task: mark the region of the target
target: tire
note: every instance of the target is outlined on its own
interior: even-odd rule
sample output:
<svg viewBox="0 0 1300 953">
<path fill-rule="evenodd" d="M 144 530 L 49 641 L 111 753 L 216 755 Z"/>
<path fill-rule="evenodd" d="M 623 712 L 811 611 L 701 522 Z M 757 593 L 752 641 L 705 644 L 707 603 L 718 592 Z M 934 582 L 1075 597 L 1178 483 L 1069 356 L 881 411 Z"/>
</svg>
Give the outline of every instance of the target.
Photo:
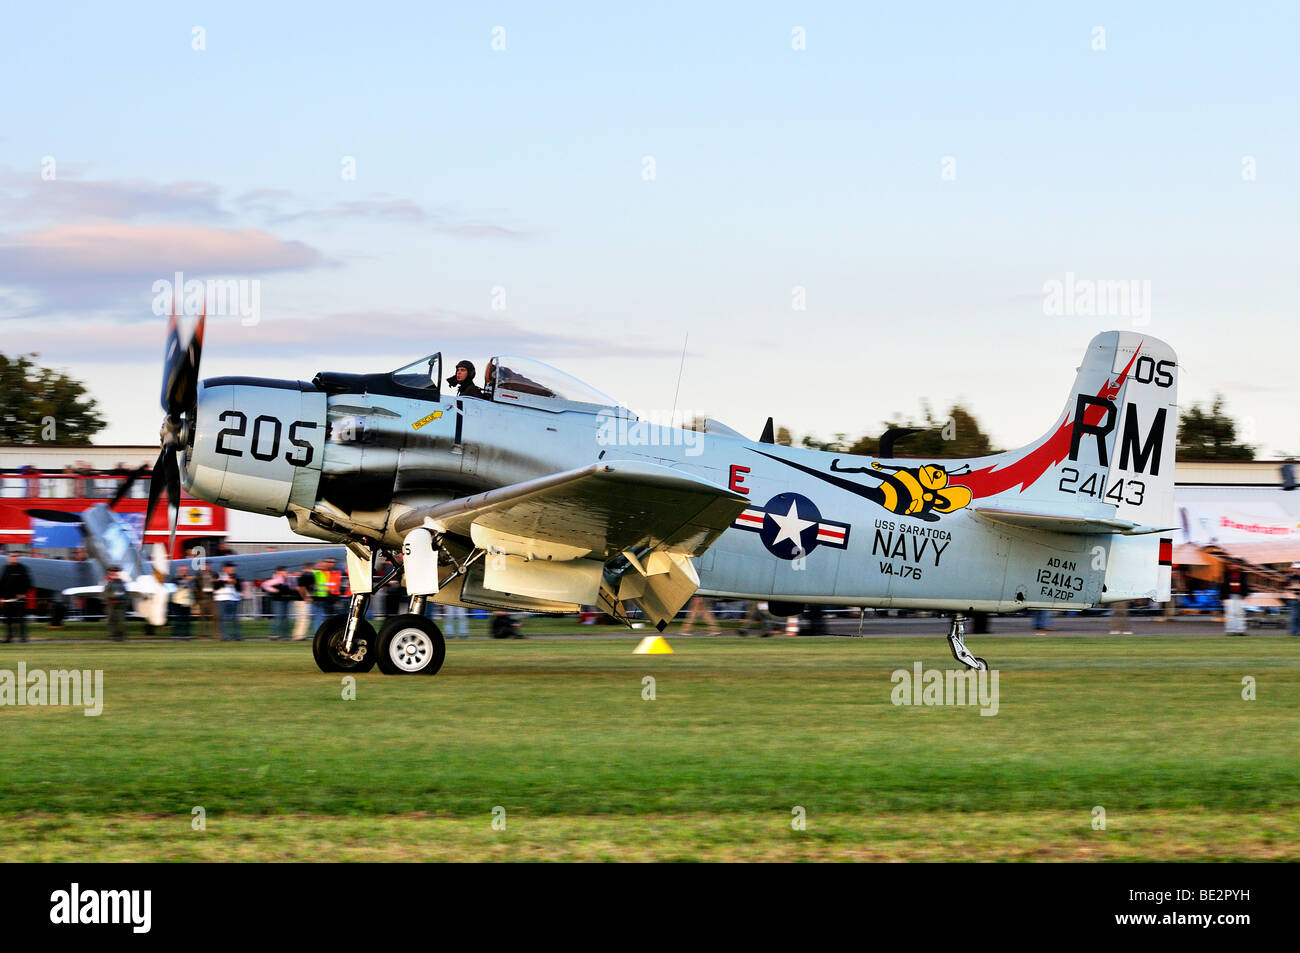
<svg viewBox="0 0 1300 953">
<path fill-rule="evenodd" d="M 383 673 L 391 675 L 417 674 L 434 675 L 440 670 L 444 662 L 446 649 L 443 636 L 437 625 L 420 615 L 406 613 L 392 618 L 383 625 L 378 638 L 377 663 Z"/>
<path fill-rule="evenodd" d="M 367 652 L 360 662 L 341 657 L 336 650 L 342 639 L 347 620 L 346 615 L 333 615 L 326 618 L 318 628 L 313 639 L 313 656 L 319 669 L 327 673 L 347 672 L 364 673 L 374 668 L 378 641 L 375 630 L 369 622 L 363 619 L 357 622 L 356 638 L 366 641 Z"/>
</svg>

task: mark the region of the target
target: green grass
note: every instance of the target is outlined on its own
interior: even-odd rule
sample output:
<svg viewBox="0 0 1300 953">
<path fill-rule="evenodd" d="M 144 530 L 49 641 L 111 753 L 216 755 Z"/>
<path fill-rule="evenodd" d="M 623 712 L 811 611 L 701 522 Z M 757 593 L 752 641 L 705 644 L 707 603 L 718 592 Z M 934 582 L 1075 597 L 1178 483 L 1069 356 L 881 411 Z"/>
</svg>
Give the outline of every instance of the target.
<svg viewBox="0 0 1300 953">
<path fill-rule="evenodd" d="M 520 617 L 521 629 L 527 635 L 580 634 L 598 636 L 651 634 L 653 630 L 631 632 L 620 625 L 603 625 L 582 624 L 573 616 L 543 617 Z M 30 638 L 42 640 L 72 641 L 106 639 L 108 634 L 106 624 L 100 620 L 68 622 L 56 629 L 40 623 L 30 625 Z M 246 639 L 263 639 L 269 637 L 271 624 L 269 619 L 241 620 L 241 636 Z M 159 628 L 152 637 L 147 636 L 145 624 L 133 616 L 127 624 L 128 639 L 168 639 L 170 629 Z M 485 619 L 469 619 L 467 625 L 472 637 L 488 637 L 490 622 Z M 743 627 L 740 619 L 719 620 L 719 628 L 738 630 Z M 371 621 L 377 630 L 383 623 L 383 617 L 371 617 Z M 198 631 L 197 622 L 191 625 L 191 637 L 196 636 Z M 698 626 L 696 633 L 706 632 L 706 627 Z M 669 634 L 679 627 L 677 622 Z"/>
<path fill-rule="evenodd" d="M 305 643 L 114 644 L 77 642 L 0 646 L 0 669 L 100 668 L 104 670 L 105 712 L 96 719 L 69 709 L 0 707 L 0 859 L 473 859 L 477 858 L 794 859 L 1300 859 L 1300 644 L 1281 635 L 1233 639 L 1161 638 L 976 639 L 977 649 L 1000 669 L 1000 712 L 983 718 L 976 708 L 893 706 L 891 670 L 951 666 L 943 639 L 676 639 L 674 656 L 633 656 L 629 639 L 450 643 L 446 667 L 436 678 L 359 675 L 353 702 L 342 699 L 342 678 L 316 672 Z M 1258 700 L 1242 701 L 1242 676 L 1255 677 Z M 1091 829 L 1093 806 L 1106 808 L 1107 831 Z M 191 831 L 193 807 L 206 809 L 207 831 Z M 806 809 L 807 830 L 791 830 L 793 807 Z M 506 831 L 491 829 L 494 806 L 506 808 Z M 645 675 L 657 678 L 655 701 L 641 699 Z"/>
</svg>

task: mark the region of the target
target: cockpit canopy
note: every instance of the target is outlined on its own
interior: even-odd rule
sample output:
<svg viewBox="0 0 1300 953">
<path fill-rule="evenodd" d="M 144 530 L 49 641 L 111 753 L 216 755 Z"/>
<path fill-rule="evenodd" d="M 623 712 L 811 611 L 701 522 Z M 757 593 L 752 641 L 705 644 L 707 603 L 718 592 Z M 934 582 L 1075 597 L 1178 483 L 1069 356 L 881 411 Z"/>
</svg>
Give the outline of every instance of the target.
<svg viewBox="0 0 1300 953">
<path fill-rule="evenodd" d="M 490 359 L 481 385 L 483 398 L 507 405 L 527 406 L 552 412 L 573 411 L 592 413 L 604 412 L 633 416 L 628 410 L 612 398 L 578 379 L 543 362 L 515 355 L 504 355 Z M 418 390 L 441 397 L 446 386 L 442 375 L 442 353 L 438 352 L 399 368 L 386 375 L 361 376 L 333 374 L 317 374 L 317 384 L 335 392 L 357 387 L 374 392 L 374 378 L 389 378 L 384 388 L 396 386 L 401 391 Z"/>
<path fill-rule="evenodd" d="M 484 392 L 490 391 L 490 398 L 498 403 L 518 404 L 552 410 L 569 409 L 582 409 L 597 412 L 602 409 L 612 411 L 620 405 L 612 398 L 570 375 L 542 362 L 520 356 L 506 355 L 493 358 L 489 363 L 485 375 Z"/>
<path fill-rule="evenodd" d="M 393 371 L 391 375 L 394 383 L 408 388 L 438 390 L 441 382 L 441 351 Z"/>
</svg>

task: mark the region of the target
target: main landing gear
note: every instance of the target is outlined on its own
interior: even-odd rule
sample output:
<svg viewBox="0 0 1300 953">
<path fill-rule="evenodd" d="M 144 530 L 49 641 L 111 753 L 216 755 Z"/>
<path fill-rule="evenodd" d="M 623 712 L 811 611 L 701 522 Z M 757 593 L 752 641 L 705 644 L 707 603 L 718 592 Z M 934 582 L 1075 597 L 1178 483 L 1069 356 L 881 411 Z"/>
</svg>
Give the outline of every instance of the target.
<svg viewBox="0 0 1300 953">
<path fill-rule="evenodd" d="M 329 673 L 365 673 L 377 665 L 382 673 L 391 675 L 414 674 L 434 675 L 439 671 L 445 659 L 445 641 L 438 625 L 422 616 L 427 597 L 418 595 L 411 596 L 408 612 L 387 620 L 378 633 L 365 617 L 371 597 L 370 593 L 354 593 L 350 600 L 348 613 L 327 617 L 317 630 L 313 643 L 313 655 L 319 670 Z M 392 577 L 386 577 L 376 588 L 382 587 Z"/>
<path fill-rule="evenodd" d="M 989 670 L 989 665 L 985 659 L 974 656 L 966 646 L 964 639 L 966 618 L 959 613 L 953 616 L 949 633 L 947 637 L 953 657 L 969 669 L 976 670 Z"/>
<path fill-rule="evenodd" d="M 407 535 L 401 562 L 386 550 L 382 550 L 392 564 L 392 569 L 373 585 L 374 551 L 356 542 L 348 544 L 348 572 L 353 591 L 347 614 L 328 617 L 317 630 L 313 644 L 314 660 L 323 672 L 366 672 L 377 665 L 381 672 L 391 675 L 416 674 L 434 675 L 441 669 L 445 659 L 445 640 L 438 626 L 423 616 L 428 594 L 439 591 L 438 552 L 444 552 L 439 541 L 426 529 L 420 528 Z M 372 595 L 394 580 L 400 571 L 405 573 L 406 587 L 411 594 L 407 612 L 387 620 L 377 634 L 365 617 Z M 470 562 L 482 555 L 482 549 L 476 551 L 460 565 L 448 555 L 456 571 L 449 578 L 463 573 Z"/>
<path fill-rule="evenodd" d="M 378 632 L 363 618 L 369 595 L 353 595 L 348 613 L 327 617 L 317 630 L 313 643 L 313 655 L 320 671 L 330 673 L 365 673 L 377 666 L 384 674 L 437 674 L 445 659 L 445 640 L 438 626 L 421 615 L 424 597 L 412 597 L 412 611 L 387 620 Z M 350 651 L 344 644 L 349 618 L 357 615 Z"/>
</svg>

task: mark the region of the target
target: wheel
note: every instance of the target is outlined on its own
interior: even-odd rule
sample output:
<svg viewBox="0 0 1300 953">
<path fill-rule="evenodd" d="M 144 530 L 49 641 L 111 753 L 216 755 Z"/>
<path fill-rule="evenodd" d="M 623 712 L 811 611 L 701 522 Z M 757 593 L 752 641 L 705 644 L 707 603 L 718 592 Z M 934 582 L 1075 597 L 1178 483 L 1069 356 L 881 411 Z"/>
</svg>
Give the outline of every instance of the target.
<svg viewBox="0 0 1300 953">
<path fill-rule="evenodd" d="M 986 660 L 981 657 L 975 657 L 975 660 L 978 665 L 976 669 L 977 671 L 981 669 L 985 670 L 989 670 L 989 666 Z"/>
<path fill-rule="evenodd" d="M 437 625 L 420 615 L 407 613 L 395 617 L 385 623 L 379 634 L 377 654 L 377 664 L 384 674 L 436 674 L 442 666 L 445 659 L 445 641 Z"/>
<path fill-rule="evenodd" d="M 326 618 L 316 631 L 313 643 L 313 656 L 320 670 L 327 673 L 344 672 L 368 672 L 374 667 L 378 640 L 373 626 L 366 620 L 358 620 L 355 638 L 364 641 L 366 649 L 365 655 L 360 662 L 341 656 L 340 648 L 347 620 L 346 615 L 333 615 Z"/>
</svg>

